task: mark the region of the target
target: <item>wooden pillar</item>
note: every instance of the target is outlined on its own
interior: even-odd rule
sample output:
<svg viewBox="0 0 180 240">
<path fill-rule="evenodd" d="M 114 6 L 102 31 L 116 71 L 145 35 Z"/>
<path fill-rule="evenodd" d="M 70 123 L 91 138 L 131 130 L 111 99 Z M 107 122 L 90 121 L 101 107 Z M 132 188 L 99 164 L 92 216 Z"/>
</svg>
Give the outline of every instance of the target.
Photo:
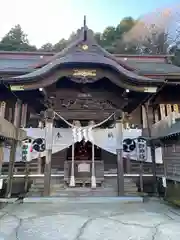
<svg viewBox="0 0 180 240">
<path fill-rule="evenodd" d="M 131 165 L 130 156 L 127 156 L 126 161 L 126 172 L 129 174 L 131 171 Z"/>
<path fill-rule="evenodd" d="M 147 104 L 144 104 L 147 121 L 147 126 L 149 139 L 152 141 L 149 143 L 151 143 L 150 147 L 151 151 L 152 167 L 153 178 L 154 186 L 154 192 L 157 193 L 157 186 L 156 171 L 156 160 L 155 149 L 155 145 L 153 141 L 154 140 L 151 140 L 151 126 L 153 123 L 150 118 L 149 115 L 150 115 L 149 110 L 149 103 L 145 103 Z"/>
<path fill-rule="evenodd" d="M 44 196 L 48 196 L 50 195 L 50 191 L 51 175 L 51 165 L 52 153 L 53 135 L 53 127 L 54 111 L 51 109 L 47 109 L 45 113 L 45 119 L 46 125 L 45 123 L 46 137 L 46 158 L 45 165 L 44 182 Z"/>
<path fill-rule="evenodd" d="M 12 188 L 13 178 L 13 174 L 15 159 L 16 155 L 17 141 L 20 124 L 21 118 L 21 102 L 19 99 L 16 103 L 15 107 L 14 118 L 14 124 L 16 128 L 16 140 L 12 140 L 12 143 L 10 151 L 10 157 L 9 164 L 8 177 L 6 193 L 6 197 L 11 197 Z"/>
<path fill-rule="evenodd" d="M 12 107 L 9 107 L 8 110 L 8 119 L 7 120 L 12 123 L 13 119 L 13 111 Z"/>
<path fill-rule="evenodd" d="M 160 120 L 163 120 L 166 116 L 165 109 L 165 105 L 164 104 L 160 104 Z"/>
<path fill-rule="evenodd" d="M 27 104 L 23 103 L 25 104 L 22 104 L 22 109 L 21 122 L 21 126 L 22 128 L 26 128 L 27 120 Z"/>
<path fill-rule="evenodd" d="M 91 183 L 91 188 L 95 189 L 96 187 L 96 183 L 95 168 L 95 154 L 94 143 L 92 143 L 92 168 Z"/>
<path fill-rule="evenodd" d="M 147 127 L 147 122 L 146 111 L 145 106 L 142 106 L 142 123 L 143 129 L 146 129 Z"/>
<path fill-rule="evenodd" d="M 0 116 L 4 118 L 5 118 L 6 102 L 2 101 L 0 104 Z"/>
<path fill-rule="evenodd" d="M 2 169 L 3 162 L 4 156 L 4 146 L 3 142 L 0 142 L 0 175 L 1 177 Z"/>
<path fill-rule="evenodd" d="M 96 183 L 96 172 L 95 168 L 96 170 L 95 161 L 95 148 L 94 143 L 91 139 L 92 149 L 92 159 L 91 174 L 91 188 L 94 189 L 95 189 L 97 184 Z M 93 121 L 89 121 L 88 126 L 88 132 L 90 133 L 92 132 L 92 128 L 94 124 L 95 126 L 95 122 L 92 120 Z"/>
<path fill-rule="evenodd" d="M 41 174 L 42 172 L 42 162 L 41 151 L 38 155 L 38 160 L 37 158 L 38 164 L 38 174 Z M 38 123 L 38 128 L 43 129 L 44 126 L 43 121 L 40 120 Z"/>
<path fill-rule="evenodd" d="M 123 196 L 124 194 L 124 175 L 123 152 L 123 143 L 122 145 L 123 139 L 123 117 L 122 115 L 120 120 L 120 116 L 117 116 L 116 123 L 116 143 L 117 161 L 117 178 L 118 192 L 118 196 Z"/>
<path fill-rule="evenodd" d="M 71 173 L 69 186 L 71 187 L 75 187 L 75 179 L 74 166 L 75 162 L 74 164 L 74 156 L 75 158 L 74 154 L 75 148 L 74 150 L 75 146 L 75 143 L 73 138 L 72 145 L 72 154 L 71 169 Z"/>
<path fill-rule="evenodd" d="M 154 121 L 156 124 L 159 120 L 158 111 L 156 110 L 158 109 L 154 110 Z"/>
<path fill-rule="evenodd" d="M 20 100 L 18 100 L 15 105 L 14 118 L 14 125 L 17 127 L 19 127 L 21 122 L 21 110 L 22 104 Z"/>
<path fill-rule="evenodd" d="M 4 144 L 2 143 L 0 143 L 0 176 L 1 174 L 2 168 L 4 156 Z M 0 115 L 2 118 L 6 118 L 5 117 L 6 103 L 6 101 L 5 103 L 4 101 L 0 103 Z"/>
<path fill-rule="evenodd" d="M 171 104 L 167 104 L 166 107 L 167 112 L 167 116 L 169 116 L 172 112 L 172 105 Z"/>
</svg>

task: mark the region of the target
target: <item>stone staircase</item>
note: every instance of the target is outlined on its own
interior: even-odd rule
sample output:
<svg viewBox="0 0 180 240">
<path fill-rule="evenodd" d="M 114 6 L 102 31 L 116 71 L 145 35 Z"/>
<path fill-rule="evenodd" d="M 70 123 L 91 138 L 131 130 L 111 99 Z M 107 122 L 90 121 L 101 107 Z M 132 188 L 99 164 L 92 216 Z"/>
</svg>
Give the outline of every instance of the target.
<svg viewBox="0 0 180 240">
<path fill-rule="evenodd" d="M 92 189 L 87 187 L 79 187 L 73 188 L 65 187 L 64 184 L 63 177 L 61 178 L 57 177 L 59 178 L 53 179 L 52 178 L 51 185 L 51 191 L 50 196 L 55 197 L 107 197 L 112 197 L 117 196 L 117 178 L 115 177 L 108 177 L 106 178 L 102 187 L 97 187 L 96 189 Z M 32 197 L 38 197 L 43 196 L 44 186 L 44 181 L 41 177 L 41 179 L 36 179 L 31 186 L 27 195 L 27 196 Z M 125 194 L 127 196 L 134 196 L 138 194 L 136 185 L 131 179 L 127 178 L 125 178 L 124 184 Z"/>
<path fill-rule="evenodd" d="M 136 185 L 131 178 L 124 178 L 124 191 L 125 195 L 129 196 L 133 195 L 133 196 L 138 194 L 137 190 L 137 186 Z M 113 188 L 116 192 L 117 194 L 117 177 L 106 177 L 104 182 L 104 186 L 105 188 L 109 187 Z"/>
<path fill-rule="evenodd" d="M 56 186 L 54 185 L 52 190 L 51 191 L 51 196 L 56 197 L 110 197 L 117 196 L 116 190 L 115 192 L 113 188 L 109 188 L 97 187 L 96 189 L 92 189 L 87 187 L 81 187 L 71 188 L 67 188 L 63 189 L 56 185 Z"/>
<path fill-rule="evenodd" d="M 33 182 L 30 188 L 28 194 L 27 192 L 27 197 L 38 197 L 43 196 L 44 188 L 44 179 L 42 178 L 38 179 L 33 180 Z"/>
</svg>

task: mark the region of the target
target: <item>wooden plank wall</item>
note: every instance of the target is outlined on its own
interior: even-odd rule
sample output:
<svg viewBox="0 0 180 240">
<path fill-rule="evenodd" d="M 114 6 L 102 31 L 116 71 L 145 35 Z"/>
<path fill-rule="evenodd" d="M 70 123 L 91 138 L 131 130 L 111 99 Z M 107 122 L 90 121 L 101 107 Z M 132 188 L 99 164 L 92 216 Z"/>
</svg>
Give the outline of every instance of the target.
<svg viewBox="0 0 180 240">
<path fill-rule="evenodd" d="M 165 171 L 167 179 L 175 180 L 180 182 L 180 144 L 176 144 L 172 145 L 166 145 L 163 149 L 163 158 L 165 169 Z"/>
<path fill-rule="evenodd" d="M 165 172 L 167 179 L 173 180 L 180 181 L 180 144 L 175 144 L 177 145 L 165 145 L 163 148 L 163 160 L 164 164 Z M 179 113 L 180 105 L 178 104 L 159 104 L 159 105 L 155 112 L 156 112 L 156 118 L 155 116 L 156 122 L 162 120 L 172 112 L 174 111 L 175 112 Z"/>
</svg>

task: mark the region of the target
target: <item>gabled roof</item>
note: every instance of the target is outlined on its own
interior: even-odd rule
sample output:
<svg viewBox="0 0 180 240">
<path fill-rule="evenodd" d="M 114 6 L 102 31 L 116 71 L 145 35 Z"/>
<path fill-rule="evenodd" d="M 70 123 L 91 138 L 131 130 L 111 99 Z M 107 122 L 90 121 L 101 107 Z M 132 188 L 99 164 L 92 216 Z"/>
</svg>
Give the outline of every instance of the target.
<svg viewBox="0 0 180 240">
<path fill-rule="evenodd" d="M 164 77 L 177 76 L 177 78 L 180 74 L 180 68 L 170 63 L 168 63 L 167 58 L 173 57 L 169 55 L 134 55 L 114 54 L 113 57 L 115 57 L 117 62 L 121 61 L 129 70 L 134 71 L 141 75 L 146 76 L 150 76 L 153 78 L 159 75 L 166 76 Z M 38 68 L 45 65 L 51 61 L 51 59 L 57 54 L 54 52 L 20 52 L 14 51 L 10 52 L 6 51 L 0 51 L 0 73 L 19 73 L 23 74 L 31 72 Z"/>
<path fill-rule="evenodd" d="M 168 60 L 173 56 L 169 55 L 170 56 L 165 55 L 161 55 L 153 56 L 149 55 L 145 56 L 131 55 L 126 56 L 120 55 L 116 55 L 117 59 L 122 61 L 126 62 L 126 64 L 134 69 L 134 71 L 138 72 L 141 75 L 164 75 L 162 76 L 180 75 L 180 67 L 174 65 Z"/>
<path fill-rule="evenodd" d="M 25 74 L 18 76 L 2 79 L 8 83 L 14 83 L 16 84 L 21 83 L 37 82 L 39 79 L 46 78 L 56 72 L 60 71 L 59 69 L 67 68 L 75 66 L 78 67 L 93 66 L 100 67 L 105 69 L 109 68 L 118 76 L 115 84 L 122 86 L 121 81 L 127 84 L 134 85 L 139 84 L 143 86 L 157 86 L 162 85 L 165 80 L 163 79 L 155 79 L 144 76 L 142 76 L 141 71 L 135 63 L 131 63 L 126 60 L 118 59 L 104 49 L 95 41 L 93 32 L 84 25 L 78 32 L 77 36 L 73 40 L 68 46 L 60 52 L 52 56 L 51 54 L 43 56 L 38 54 L 30 55 L 30 59 L 33 66 L 38 58 L 42 60 L 36 65 L 36 69 L 28 68 L 28 70 Z M 25 59 L 16 59 L 17 63 L 23 62 L 23 67 L 25 68 L 29 65 Z M 19 67 L 18 70 L 23 69 Z"/>
</svg>

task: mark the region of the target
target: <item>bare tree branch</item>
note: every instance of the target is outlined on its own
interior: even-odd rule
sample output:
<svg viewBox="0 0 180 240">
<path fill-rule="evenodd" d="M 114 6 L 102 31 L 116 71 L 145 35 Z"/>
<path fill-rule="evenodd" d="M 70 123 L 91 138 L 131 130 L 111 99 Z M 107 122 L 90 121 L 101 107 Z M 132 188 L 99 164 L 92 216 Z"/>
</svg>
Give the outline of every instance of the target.
<svg viewBox="0 0 180 240">
<path fill-rule="evenodd" d="M 142 54 L 146 53 L 153 54 L 167 54 L 171 48 L 170 46 L 175 46 L 180 45 L 180 5 L 174 6 L 170 8 L 160 9 L 146 15 L 140 18 L 132 29 L 127 33 L 123 37 L 123 41 L 127 44 L 133 43 L 136 44 L 137 51 Z"/>
</svg>

